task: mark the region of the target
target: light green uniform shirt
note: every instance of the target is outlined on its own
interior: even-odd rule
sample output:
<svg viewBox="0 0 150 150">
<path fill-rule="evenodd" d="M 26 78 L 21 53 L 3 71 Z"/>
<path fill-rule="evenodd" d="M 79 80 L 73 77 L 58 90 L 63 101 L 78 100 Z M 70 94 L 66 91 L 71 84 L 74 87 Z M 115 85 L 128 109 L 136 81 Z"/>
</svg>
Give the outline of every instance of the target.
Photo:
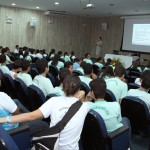
<svg viewBox="0 0 150 150">
<path fill-rule="evenodd" d="M 30 56 L 26 56 L 25 59 L 25 60 L 32 61 L 31 57 Z"/>
<path fill-rule="evenodd" d="M 86 84 L 88 85 L 89 88 L 89 83 L 93 80 L 89 77 L 85 76 L 79 76 L 80 80 Z"/>
<path fill-rule="evenodd" d="M 8 67 L 6 66 L 1 65 L 0 68 L 4 74 L 5 73 L 6 73 L 10 75 L 10 71 Z"/>
<path fill-rule="evenodd" d="M 30 75 L 26 73 L 20 72 L 17 77 L 21 79 L 26 85 L 27 86 L 33 85 L 32 84 L 32 79 Z"/>
<path fill-rule="evenodd" d="M 102 117 L 105 123 L 107 130 L 108 133 L 113 131 L 123 126 L 122 122 L 121 124 L 122 119 L 121 114 L 120 105 L 116 102 L 108 102 L 104 100 L 98 100 L 96 101 L 94 102 L 96 103 L 91 103 L 91 109 L 92 109 L 99 113 Z"/>
<path fill-rule="evenodd" d="M 10 60 L 11 61 L 9 57 L 6 55 L 6 64 L 10 64 Z"/>
<path fill-rule="evenodd" d="M 61 60 L 62 59 L 66 62 L 71 61 L 69 56 L 65 55 L 67 56 L 61 56 Z"/>
<path fill-rule="evenodd" d="M 88 59 L 84 58 L 83 61 L 87 62 L 85 63 L 93 64 L 92 60 L 90 59 Z"/>
<path fill-rule="evenodd" d="M 43 92 L 46 97 L 49 93 L 50 94 L 55 93 L 55 90 L 50 80 L 50 79 L 47 78 L 42 75 L 39 75 L 35 76 L 35 77 L 33 81 L 33 84 L 40 88 Z"/>
<path fill-rule="evenodd" d="M 101 70 L 103 66 L 104 65 L 98 62 L 96 62 L 95 65 L 97 65 Z"/>
<path fill-rule="evenodd" d="M 64 63 L 60 61 L 58 61 L 57 66 L 56 66 L 59 71 L 61 68 L 64 68 Z M 48 64 L 48 66 L 50 66 L 52 62 L 51 60 Z"/>
<path fill-rule="evenodd" d="M 120 102 L 120 99 L 125 98 L 123 97 L 127 96 L 127 94 L 128 88 L 126 83 L 122 81 L 117 77 L 113 78 L 111 78 L 104 80 L 106 81 L 107 89 L 108 89 L 113 92 L 113 93 L 116 98 L 117 102 Z"/>
</svg>

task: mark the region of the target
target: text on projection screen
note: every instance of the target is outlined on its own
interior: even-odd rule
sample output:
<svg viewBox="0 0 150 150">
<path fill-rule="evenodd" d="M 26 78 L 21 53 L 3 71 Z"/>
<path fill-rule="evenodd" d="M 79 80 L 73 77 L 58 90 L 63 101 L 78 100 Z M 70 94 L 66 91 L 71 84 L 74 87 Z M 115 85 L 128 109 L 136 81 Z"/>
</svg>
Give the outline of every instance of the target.
<svg viewBox="0 0 150 150">
<path fill-rule="evenodd" d="M 133 29 L 132 40 L 132 44 L 135 45 L 141 45 L 150 46 L 150 24 L 133 24 Z"/>
</svg>

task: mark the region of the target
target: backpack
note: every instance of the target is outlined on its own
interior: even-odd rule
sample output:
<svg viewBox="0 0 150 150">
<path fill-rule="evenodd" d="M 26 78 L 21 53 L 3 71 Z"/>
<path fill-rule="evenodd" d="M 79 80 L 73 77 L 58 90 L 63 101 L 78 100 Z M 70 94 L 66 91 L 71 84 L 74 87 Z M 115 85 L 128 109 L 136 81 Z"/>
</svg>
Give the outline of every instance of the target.
<svg viewBox="0 0 150 150">
<path fill-rule="evenodd" d="M 60 121 L 54 126 L 48 129 L 40 131 L 33 135 L 32 143 L 34 147 L 35 150 L 56 150 L 58 149 L 59 135 L 62 130 L 63 130 L 66 125 L 76 113 L 80 108 L 82 106 L 82 102 L 80 101 L 78 101 L 71 105 L 71 106 L 68 111 L 62 119 L 61 121 Z"/>
</svg>

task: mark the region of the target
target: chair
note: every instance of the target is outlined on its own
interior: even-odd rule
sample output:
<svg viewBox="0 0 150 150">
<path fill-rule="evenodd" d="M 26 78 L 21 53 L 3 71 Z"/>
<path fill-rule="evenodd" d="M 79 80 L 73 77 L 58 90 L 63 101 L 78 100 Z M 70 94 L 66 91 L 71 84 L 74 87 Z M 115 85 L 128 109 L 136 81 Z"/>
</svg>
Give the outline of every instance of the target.
<svg viewBox="0 0 150 150">
<path fill-rule="evenodd" d="M 50 65 L 49 68 L 49 73 L 50 73 L 55 77 L 57 77 L 59 72 L 59 71 L 56 66 Z"/>
<path fill-rule="evenodd" d="M 13 67 L 12 64 L 7 64 L 6 66 L 10 69 L 8 70 L 12 70 Z"/>
<path fill-rule="evenodd" d="M 31 68 L 29 73 L 31 76 L 33 80 L 35 76 L 38 75 L 39 75 L 39 74 L 36 68 Z"/>
<path fill-rule="evenodd" d="M 140 87 L 138 84 L 132 83 L 128 83 L 128 90 L 132 89 L 136 89 Z"/>
<path fill-rule="evenodd" d="M 127 150 L 129 145 L 129 128 L 126 126 L 124 126 L 110 133 L 107 133 L 106 127 L 102 117 L 96 111 L 92 110 L 90 110 L 90 111 L 87 115 L 85 120 L 81 136 L 81 140 L 82 146 L 84 150 Z"/>
<path fill-rule="evenodd" d="M 134 83 L 136 78 L 138 77 L 136 76 L 129 76 L 128 81 L 128 83 Z"/>
<path fill-rule="evenodd" d="M 80 90 L 82 90 L 86 93 L 84 94 L 87 95 L 89 93 L 90 89 L 86 83 L 82 82 L 81 81 L 81 86 Z"/>
<path fill-rule="evenodd" d="M 55 80 L 54 76 L 50 73 L 49 73 L 45 76 L 48 78 L 49 78 L 54 88 L 56 85 L 55 84 Z"/>
<path fill-rule="evenodd" d="M 97 65 L 93 64 L 93 73 L 97 75 L 99 74 L 100 69 Z"/>
<path fill-rule="evenodd" d="M 123 117 L 127 117 L 130 121 L 133 134 L 134 133 L 139 133 L 143 132 L 142 133 L 150 135 L 150 116 L 148 108 L 144 101 L 143 101 L 140 99 L 136 97 L 130 96 L 126 96 L 128 97 L 123 98 L 121 102 L 121 112 Z"/>
<path fill-rule="evenodd" d="M 46 100 L 47 100 L 53 97 L 57 97 L 59 95 L 52 93 L 54 94 L 49 94 L 46 96 Z"/>
<path fill-rule="evenodd" d="M 112 92 L 113 91 L 111 91 L 108 89 L 106 89 L 106 94 L 104 99 L 109 102 L 115 102 L 116 100 L 116 98 Z"/>
<path fill-rule="evenodd" d="M 18 100 L 28 109 L 31 110 L 31 106 L 28 94 L 27 87 L 23 81 L 21 79 L 17 78 L 14 80 L 14 82 L 15 86 Z"/>
<path fill-rule="evenodd" d="M 74 70 L 73 73 L 74 74 L 78 76 L 83 76 L 82 72 L 81 72 L 78 70 Z"/>
<path fill-rule="evenodd" d="M 1 81 L 2 82 L 1 85 L 2 91 L 6 93 L 12 98 L 15 99 L 13 98 L 17 98 L 16 92 L 15 89 L 14 82 L 13 78 L 9 75 L 7 74 L 3 74 Z"/>
<path fill-rule="evenodd" d="M 45 96 L 41 89 L 34 85 L 30 85 L 28 88 L 28 92 L 31 105 L 31 109 L 32 111 L 38 109 L 46 100 Z"/>
<path fill-rule="evenodd" d="M 16 150 L 24 150 L 31 149 L 31 140 L 29 131 L 29 127 L 27 126 L 21 126 L 17 128 L 10 130 L 8 132 L 3 128 L 1 124 L 0 125 L 0 141 L 2 144 L 0 145 L 0 149 L 3 150 L 1 149 L 13 150 L 11 149 Z"/>
</svg>

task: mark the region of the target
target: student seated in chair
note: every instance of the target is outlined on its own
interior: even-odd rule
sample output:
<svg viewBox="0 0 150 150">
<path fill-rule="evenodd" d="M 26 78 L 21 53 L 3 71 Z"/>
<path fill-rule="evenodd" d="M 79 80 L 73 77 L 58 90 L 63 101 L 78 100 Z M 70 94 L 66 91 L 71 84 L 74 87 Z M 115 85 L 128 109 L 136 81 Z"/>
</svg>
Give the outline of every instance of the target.
<svg viewBox="0 0 150 150">
<path fill-rule="evenodd" d="M 71 74 L 68 68 L 62 68 L 59 73 L 60 85 L 59 87 L 55 87 L 56 94 L 59 96 L 64 96 L 65 94 L 63 90 L 63 82 L 66 76 Z"/>
<path fill-rule="evenodd" d="M 48 63 L 46 59 L 43 58 L 36 61 L 36 67 L 39 73 L 39 75 L 35 76 L 34 81 L 33 79 L 33 84 L 40 88 L 43 92 L 46 97 L 48 94 L 56 93 L 54 88 L 50 80 L 50 78 L 49 80 L 46 76 L 49 72 L 49 70 Z"/>
<path fill-rule="evenodd" d="M 0 92 L 0 118 L 3 117 L 9 116 L 6 118 L 8 118 L 8 122 L 1 125 L 3 126 L 5 130 L 8 130 L 16 128 L 19 126 L 19 123 L 11 123 L 9 122 L 9 118 L 14 115 L 16 115 L 21 113 L 30 112 L 18 101 L 20 100 L 15 99 L 13 100 L 6 94 L 2 92 Z M 33 134 L 43 129 L 48 128 L 48 124 L 40 120 L 36 120 L 38 121 L 34 121 L 26 123 L 28 126 L 29 124 L 30 129 L 30 133 Z"/>
<path fill-rule="evenodd" d="M 80 100 L 79 99 L 84 95 L 81 96 L 79 91 L 81 84 L 80 80 L 78 76 L 70 75 L 69 75 L 64 79 L 63 84 L 63 89 L 65 93 L 65 96 L 54 97 L 45 102 L 40 108 L 32 112 L 22 114 L 14 116 L 9 117 L 7 121 L 7 117 L 3 118 L 0 118 L 0 123 L 4 123 L 8 122 L 13 123 L 19 123 L 28 121 L 32 121 L 41 118 L 45 118 L 50 117 L 51 119 L 50 127 L 52 127 L 56 125 L 64 116 L 68 110 L 71 106 L 71 105 Z M 90 109 L 89 105 L 87 102 L 83 102 L 82 106 L 80 108 L 67 124 L 63 130 L 61 132 L 59 136 L 58 147 L 59 150 L 79 150 L 79 146 L 78 144 L 82 130 L 85 118 Z"/>
<path fill-rule="evenodd" d="M 6 55 L 2 55 L 4 54 L 0 55 L 0 64 L 1 64 L 0 68 L 4 74 L 5 73 L 6 73 L 10 75 L 10 71 L 8 67 L 6 65 Z"/>
<path fill-rule="evenodd" d="M 74 70 L 73 67 L 73 63 L 69 61 L 64 63 L 64 68 L 68 68 L 71 74 L 72 74 Z"/>
<path fill-rule="evenodd" d="M 18 73 L 22 71 L 21 64 L 22 66 L 22 60 L 20 59 L 16 60 L 15 61 L 12 65 L 13 67 L 11 71 L 10 70 L 10 74 L 13 79 L 17 78 L 18 74 Z"/>
<path fill-rule="evenodd" d="M 95 102 L 93 103 L 91 103 L 91 109 L 92 109 L 99 113 L 102 117 L 104 121 L 108 132 L 111 132 L 123 126 L 123 124 L 124 124 L 128 125 L 128 121 L 127 119 L 123 119 L 122 121 L 120 106 L 118 102 L 108 102 L 104 99 L 106 92 L 106 82 L 102 79 L 96 79 L 92 81 L 91 80 L 90 85 L 91 90 L 88 94 L 89 99 L 94 99 Z"/>
<path fill-rule="evenodd" d="M 127 96 L 134 96 L 139 98 L 145 102 L 150 112 L 150 94 L 148 92 L 150 89 L 150 72 L 149 75 L 148 73 L 146 77 L 145 75 L 142 79 L 141 85 L 140 88 L 136 89 L 130 89 L 127 94 Z"/>
<path fill-rule="evenodd" d="M 114 73 L 115 77 L 111 78 L 105 80 L 107 85 L 107 90 L 108 88 L 111 92 L 112 91 L 116 98 L 117 102 L 119 102 L 120 103 L 122 98 L 123 98 L 127 95 L 127 91 L 128 89 L 127 84 L 123 81 L 125 80 L 124 77 L 125 72 L 125 68 L 121 66 L 116 66 L 114 70 Z"/>
<path fill-rule="evenodd" d="M 30 70 L 30 62 L 28 60 L 24 60 L 23 58 L 21 66 L 22 70 L 18 75 L 17 77 L 23 81 L 26 85 L 27 86 L 33 85 L 32 84 L 32 78 L 28 73 Z"/>
</svg>

